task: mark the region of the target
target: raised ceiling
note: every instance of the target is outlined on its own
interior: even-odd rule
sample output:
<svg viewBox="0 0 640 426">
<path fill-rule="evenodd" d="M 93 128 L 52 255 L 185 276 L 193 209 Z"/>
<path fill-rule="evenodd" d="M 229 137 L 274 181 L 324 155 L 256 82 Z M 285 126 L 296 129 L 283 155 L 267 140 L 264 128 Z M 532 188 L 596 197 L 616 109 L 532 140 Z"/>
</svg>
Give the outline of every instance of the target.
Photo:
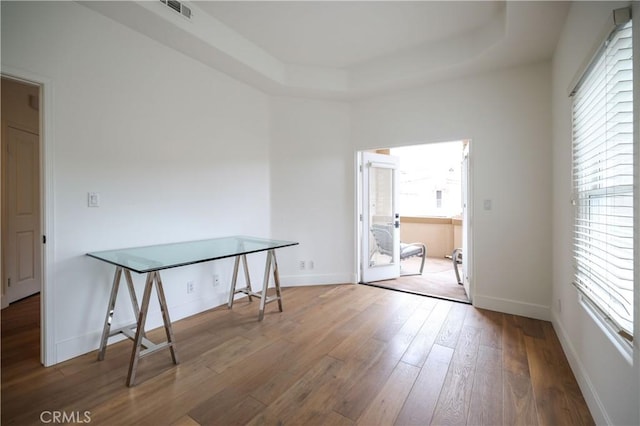
<svg viewBox="0 0 640 426">
<path fill-rule="evenodd" d="M 569 2 L 519 1 L 512 2 L 492 1 L 238 1 L 184 2 L 192 9 L 193 17 L 187 20 L 158 1 L 146 2 L 87 2 L 83 4 L 238 79 L 269 93 L 354 99 L 470 74 L 549 60 L 553 53 L 569 8 Z"/>
<path fill-rule="evenodd" d="M 417 49 L 429 43 L 444 42 L 451 38 L 470 33 L 487 25 L 504 11 L 505 6 L 503 2 L 366 2 L 224 2 L 195 2 L 202 10 L 219 20 L 272 54 L 282 62 L 294 64 L 326 67 L 345 68 L 402 51 Z"/>
</svg>

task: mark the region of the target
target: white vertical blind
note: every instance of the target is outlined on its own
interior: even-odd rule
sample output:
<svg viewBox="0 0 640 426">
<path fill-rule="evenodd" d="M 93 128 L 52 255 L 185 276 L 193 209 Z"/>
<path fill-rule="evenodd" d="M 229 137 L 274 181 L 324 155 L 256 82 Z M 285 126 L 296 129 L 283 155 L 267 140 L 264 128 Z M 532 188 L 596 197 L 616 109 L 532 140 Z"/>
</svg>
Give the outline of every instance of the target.
<svg viewBox="0 0 640 426">
<path fill-rule="evenodd" d="M 632 23 L 628 22 L 614 31 L 586 73 L 573 95 L 573 182 L 575 213 L 573 246 L 575 269 L 574 284 L 620 331 L 624 337 L 633 338 L 633 324 L 633 135 Z"/>
</svg>

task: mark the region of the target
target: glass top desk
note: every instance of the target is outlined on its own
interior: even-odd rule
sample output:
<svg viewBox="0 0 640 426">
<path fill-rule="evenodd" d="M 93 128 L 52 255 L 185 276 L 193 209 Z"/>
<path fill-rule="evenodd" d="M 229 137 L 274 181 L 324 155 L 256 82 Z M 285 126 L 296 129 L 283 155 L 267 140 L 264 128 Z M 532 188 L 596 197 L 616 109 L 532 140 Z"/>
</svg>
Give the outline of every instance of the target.
<svg viewBox="0 0 640 426">
<path fill-rule="evenodd" d="M 228 308 L 232 307 L 235 294 L 242 293 L 247 294 L 250 302 L 253 295 L 260 299 L 258 320 L 263 320 L 265 305 L 276 300 L 282 313 L 282 303 L 278 269 L 275 250 L 280 248 L 297 245 L 297 242 L 266 239 L 244 236 L 235 236 L 204 240 L 86 253 L 91 257 L 112 264 L 116 266 L 109 303 L 105 319 L 98 355 L 98 360 L 104 360 L 108 338 L 121 333 L 134 341 L 127 380 L 127 386 L 133 386 L 138 362 L 140 358 L 165 348 L 169 348 L 174 364 L 178 363 L 171 323 L 160 274 L 161 270 L 221 259 L 234 257 L 235 261 L 228 303 Z M 137 322 L 115 330 L 110 330 L 119 286 L 123 273 L 125 278 Z M 155 284 L 164 324 L 167 340 L 158 344 L 149 341 L 146 337 L 144 329 L 148 311 L 152 289 Z M 252 290 L 246 254 L 267 251 L 262 291 L 257 293 Z M 147 275 L 143 293 L 142 304 L 138 304 L 131 275 L 131 271 Z M 240 261 L 243 265 L 246 286 L 236 290 Z M 266 297 L 271 271 L 273 271 L 275 290 L 275 297 Z"/>
</svg>

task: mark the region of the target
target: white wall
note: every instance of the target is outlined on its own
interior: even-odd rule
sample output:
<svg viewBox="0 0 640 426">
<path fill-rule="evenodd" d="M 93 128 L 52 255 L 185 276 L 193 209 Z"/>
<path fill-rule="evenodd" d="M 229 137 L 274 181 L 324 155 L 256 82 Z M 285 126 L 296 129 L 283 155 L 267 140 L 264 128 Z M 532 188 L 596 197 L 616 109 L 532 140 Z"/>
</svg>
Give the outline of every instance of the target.
<svg viewBox="0 0 640 426">
<path fill-rule="evenodd" d="M 563 33 L 554 56 L 552 72 L 553 92 L 552 108 L 553 114 L 553 276 L 553 323 L 597 424 L 635 425 L 640 424 L 638 384 L 640 380 L 637 369 L 614 345 L 607 335 L 578 302 L 578 295 L 572 284 L 572 241 L 573 211 L 571 203 L 571 102 L 568 95 L 571 84 L 604 36 L 602 31 L 611 19 L 611 10 L 627 4 L 608 2 L 576 2 L 571 7 Z M 640 45 L 637 27 L 634 31 L 634 43 L 636 50 Z M 638 344 L 636 339 L 636 361 L 638 358 Z M 636 312 L 640 309 L 636 302 Z"/>
<path fill-rule="evenodd" d="M 293 285 L 347 283 L 355 282 L 354 237 L 355 198 L 353 179 L 355 172 L 355 155 L 350 142 L 350 110 L 348 105 L 338 102 L 280 97 L 272 98 L 271 134 L 272 232 L 275 237 L 299 241 L 300 245 L 287 250 L 293 252 L 288 258 L 280 261 L 284 271 L 291 271 L 281 274 L 283 285 Z M 299 261 L 305 261 L 305 270 L 300 269 Z M 309 261 L 313 261 L 313 269 L 309 269 Z"/>
<path fill-rule="evenodd" d="M 357 102 L 353 111 L 353 129 L 355 149 L 362 149 L 470 139 L 472 147 L 472 235 L 474 255 L 472 278 L 475 290 L 473 301 L 480 307 L 545 319 L 550 319 L 549 303 L 551 295 L 551 255 L 550 188 L 551 184 L 550 141 L 550 69 L 548 63 L 506 70 L 464 79 L 444 82 L 382 98 Z M 491 200 L 492 210 L 483 210 L 483 200 Z"/>
<path fill-rule="evenodd" d="M 48 81 L 51 98 L 44 102 L 52 108 L 44 111 L 52 127 L 45 140 L 54 191 L 48 207 L 53 211 L 53 228 L 48 230 L 48 243 L 53 245 L 52 269 L 44 296 L 53 301 L 55 323 L 51 329 L 55 350 L 51 361 L 57 362 L 96 348 L 107 303 L 114 268 L 83 255 L 88 251 L 237 234 L 270 235 L 269 104 L 268 96 L 73 2 L 2 2 L 2 70 L 42 76 Z M 173 321 L 224 302 L 227 296 L 227 284 L 231 269 L 230 262 L 223 261 L 166 271 L 163 276 Z M 116 324 L 134 319 L 124 302 L 116 313 Z M 101 207 L 87 208 L 87 191 L 101 193 Z M 263 262 L 250 260 L 254 277 L 261 277 Z M 161 324 L 156 304 L 149 320 L 150 328 Z M 186 281 L 196 281 L 196 294 L 186 295 Z M 220 273 L 223 283 L 214 290 L 212 272 Z M 139 292 L 145 277 L 135 276 Z M 121 291 L 121 303 L 127 295 Z"/>
</svg>

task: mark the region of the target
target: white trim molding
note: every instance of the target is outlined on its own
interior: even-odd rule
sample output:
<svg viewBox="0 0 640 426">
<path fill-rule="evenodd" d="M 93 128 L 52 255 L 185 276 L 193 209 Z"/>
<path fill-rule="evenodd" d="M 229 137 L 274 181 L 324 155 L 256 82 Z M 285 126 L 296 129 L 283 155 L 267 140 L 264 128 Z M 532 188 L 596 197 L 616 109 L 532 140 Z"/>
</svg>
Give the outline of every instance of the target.
<svg viewBox="0 0 640 426">
<path fill-rule="evenodd" d="M 55 241 L 54 222 L 54 139 L 53 132 L 54 114 L 53 101 L 54 95 L 53 82 L 49 78 L 27 70 L 12 67 L 2 64 L 0 68 L 1 75 L 41 86 L 41 130 L 40 134 L 41 146 L 41 203 L 43 216 L 41 227 L 43 235 L 46 235 L 47 241 L 43 248 L 42 265 L 41 318 L 41 361 L 44 366 L 50 366 L 56 363 L 55 326 L 55 278 L 54 274 L 55 254 L 54 247 Z"/>
<path fill-rule="evenodd" d="M 560 321 L 554 312 L 552 315 L 552 324 L 567 358 L 573 373 L 576 379 L 594 419 L 596 424 L 605 424 L 609 425 L 613 423 L 607 413 L 603 403 L 598 396 L 596 390 L 587 373 L 587 371 L 581 362 L 577 352 L 567 334 Z"/>
<path fill-rule="evenodd" d="M 482 295 L 476 293 L 472 304 L 477 308 L 486 309 L 499 312 L 527 317 L 547 321 L 551 320 L 551 306 L 528 303 L 525 302 Z"/>
</svg>

